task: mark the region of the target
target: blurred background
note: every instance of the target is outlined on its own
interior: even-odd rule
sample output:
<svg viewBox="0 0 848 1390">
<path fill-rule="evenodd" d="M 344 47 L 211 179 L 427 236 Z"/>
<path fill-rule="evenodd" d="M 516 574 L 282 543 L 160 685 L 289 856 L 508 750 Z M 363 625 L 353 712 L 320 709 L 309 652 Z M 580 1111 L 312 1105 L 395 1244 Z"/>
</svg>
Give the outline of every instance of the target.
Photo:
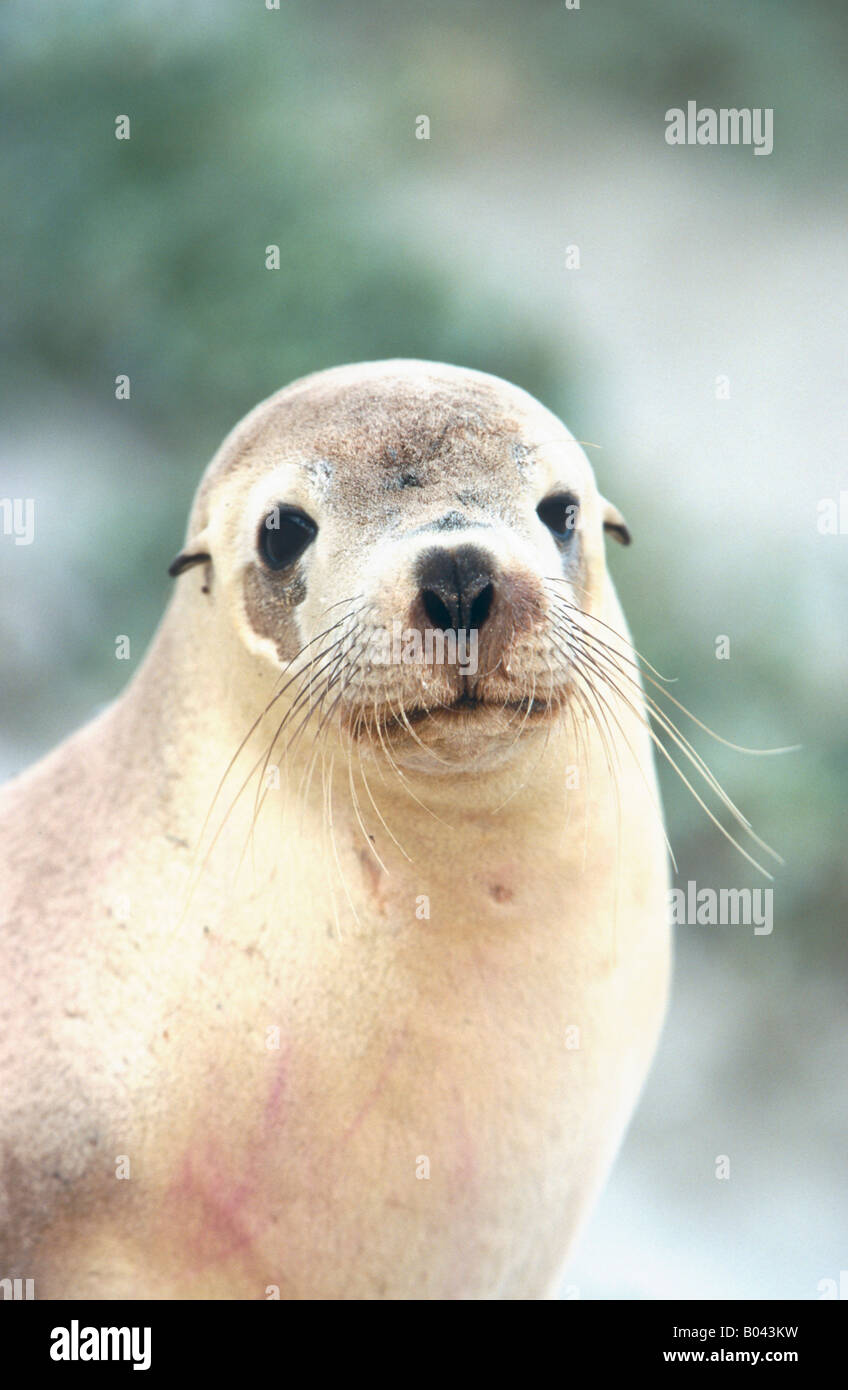
<svg viewBox="0 0 848 1390">
<path fill-rule="evenodd" d="M 445 360 L 502 374 L 538 395 L 585 441 L 602 488 L 627 515 L 636 543 L 609 556 L 638 649 L 676 683 L 672 691 L 723 737 L 759 748 L 801 743 L 801 752 L 770 758 L 745 757 L 687 728 L 737 803 L 786 861 L 775 877 L 773 935 L 742 927 L 678 927 L 674 993 L 661 1051 L 614 1171 L 567 1274 L 564 1297 L 820 1297 L 819 1283 L 848 1269 L 846 1170 L 846 725 L 848 536 L 819 532 L 819 503 L 848 489 L 846 450 L 848 240 L 846 69 L 848 14 L 840 0 L 814 0 L 802 7 L 748 0 L 559 3 L 372 0 L 267 6 L 214 0 L 79 0 L 41 13 L 9 0 L 0 12 L 3 45 L 2 496 L 35 499 L 35 544 L 0 535 L 1 776 L 13 775 L 117 694 L 129 673 L 114 657 L 114 636 L 127 633 L 140 656 L 163 610 L 192 492 L 220 438 L 252 404 L 295 376 L 341 362 L 399 355 Z M 659 768 L 680 881 L 719 888 L 767 885 L 721 837 L 666 766 Z M 664 112 L 693 99 L 702 106 L 774 108 L 774 150 L 666 145 Z M 267 245 L 280 246 L 280 271 L 264 268 Z M 130 400 L 115 400 L 117 375 L 130 376 Z M 117 116 L 130 116 L 131 139 L 115 139 Z M 730 1157 L 730 1180 L 716 1180 L 717 1155 Z M 415 138 L 419 116 L 430 118 L 430 140 Z M 716 660 L 717 637 L 728 637 L 730 659 Z"/>
</svg>

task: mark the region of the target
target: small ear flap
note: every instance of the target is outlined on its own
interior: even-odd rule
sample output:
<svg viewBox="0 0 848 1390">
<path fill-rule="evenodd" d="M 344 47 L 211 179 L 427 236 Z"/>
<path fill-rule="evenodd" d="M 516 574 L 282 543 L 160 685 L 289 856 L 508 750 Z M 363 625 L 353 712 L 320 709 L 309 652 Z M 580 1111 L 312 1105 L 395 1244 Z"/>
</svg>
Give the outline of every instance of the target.
<svg viewBox="0 0 848 1390">
<path fill-rule="evenodd" d="M 611 503 L 605 499 L 602 499 L 603 530 L 610 534 L 621 544 L 627 546 L 631 544 L 632 538 L 626 522 L 620 511 Z"/>
<path fill-rule="evenodd" d="M 176 557 L 169 567 L 168 572 L 171 577 L 177 577 L 190 568 L 196 565 L 211 561 L 211 554 L 203 548 L 208 543 L 207 534 L 204 530 L 191 542 L 189 546 Z"/>
</svg>

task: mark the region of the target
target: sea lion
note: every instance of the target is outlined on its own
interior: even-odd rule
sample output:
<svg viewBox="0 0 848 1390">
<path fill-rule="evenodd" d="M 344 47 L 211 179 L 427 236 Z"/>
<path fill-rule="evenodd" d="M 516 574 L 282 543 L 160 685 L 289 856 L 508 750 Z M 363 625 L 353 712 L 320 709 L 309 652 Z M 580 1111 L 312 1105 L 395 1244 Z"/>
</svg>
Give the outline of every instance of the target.
<svg viewBox="0 0 848 1390">
<path fill-rule="evenodd" d="M 404 359 L 342 367 L 298 380 L 254 409 L 226 438 L 201 481 L 174 574 L 175 592 L 148 655 L 119 700 L 0 794 L 2 870 L 0 1274 L 33 1277 L 37 1298 L 537 1299 L 552 1296 L 574 1238 L 611 1163 L 652 1058 L 665 1009 L 669 963 L 667 855 L 639 674 L 604 557 L 604 531 L 627 543 L 625 520 L 599 493 L 585 452 L 556 417 L 521 389 L 482 373 Z"/>
</svg>

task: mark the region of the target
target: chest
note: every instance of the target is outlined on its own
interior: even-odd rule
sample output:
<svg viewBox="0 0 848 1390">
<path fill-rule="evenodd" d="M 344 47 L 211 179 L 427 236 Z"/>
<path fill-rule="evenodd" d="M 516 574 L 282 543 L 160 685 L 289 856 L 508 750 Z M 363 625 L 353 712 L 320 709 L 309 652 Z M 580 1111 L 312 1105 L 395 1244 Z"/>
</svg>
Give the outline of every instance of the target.
<svg viewBox="0 0 848 1390">
<path fill-rule="evenodd" d="M 255 934 L 241 932 L 222 901 L 217 917 L 194 923 L 195 948 L 157 966 L 161 987 L 133 1009 L 133 1055 L 146 1059 L 129 1081 L 136 1098 L 130 1137 L 132 1228 L 141 1234 L 138 1267 L 167 1270 L 175 1291 L 203 1296 L 219 1288 L 254 1298 L 277 1286 L 283 1297 L 486 1297 L 494 1287 L 541 1293 L 565 1254 L 577 1222 L 613 1151 L 647 1065 L 663 1006 L 665 970 L 658 941 L 650 979 L 631 951 L 600 928 L 587 938 L 585 918 L 534 897 L 518 872 L 481 863 L 470 905 L 433 875 L 424 894 L 414 876 L 362 890 L 358 922 L 340 906 L 341 929 L 326 901 L 323 915 L 282 913 L 291 938 L 285 952 L 272 945 L 274 893 L 256 899 Z M 110 1222 L 121 1222 L 114 1188 Z"/>
<path fill-rule="evenodd" d="M 141 1296 L 264 1297 L 269 1287 L 288 1297 L 538 1297 L 554 1277 L 584 1210 L 610 1160 L 650 1059 L 664 1006 L 667 946 L 660 895 L 633 881 L 623 886 L 629 912 L 617 913 L 614 887 L 605 863 L 552 862 L 547 847 L 519 849 L 482 836 L 448 856 L 425 841 L 411 864 L 398 852 L 378 859 L 351 835 L 320 859 L 291 839 L 269 873 L 212 878 L 178 911 L 184 883 L 139 871 L 131 909 L 144 934 L 109 932 L 109 948 L 90 952 L 78 978 L 76 1008 L 93 1020 L 78 1055 L 79 1071 L 112 1077 L 98 1091 L 98 1126 L 105 1136 L 85 1188 L 100 1195 L 57 1225 L 45 1259 L 56 1290 L 74 1289 L 81 1262 L 101 1271 L 94 1296 L 107 1296 L 124 1277 Z"/>
</svg>

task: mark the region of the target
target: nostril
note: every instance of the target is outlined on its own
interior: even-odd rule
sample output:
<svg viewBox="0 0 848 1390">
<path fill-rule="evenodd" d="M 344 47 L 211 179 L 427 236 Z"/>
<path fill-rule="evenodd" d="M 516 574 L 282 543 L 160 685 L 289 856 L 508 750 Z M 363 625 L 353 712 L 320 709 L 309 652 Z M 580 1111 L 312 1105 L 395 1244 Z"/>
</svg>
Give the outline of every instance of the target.
<svg viewBox="0 0 848 1390">
<path fill-rule="evenodd" d="M 454 548 L 434 546 L 419 557 L 415 575 L 419 586 L 418 592 L 419 616 L 422 611 L 431 627 L 444 631 L 478 629 L 487 621 L 497 600 L 497 577 L 492 557 L 482 548 L 470 545 L 462 545 Z"/>
<path fill-rule="evenodd" d="M 454 619 L 448 607 L 435 591 L 431 589 L 423 589 L 421 595 L 422 603 L 428 619 L 435 629 L 447 631 L 455 627 Z"/>
<path fill-rule="evenodd" d="M 473 600 L 470 606 L 469 617 L 469 629 L 480 628 L 485 622 L 490 612 L 494 596 L 494 586 L 490 581 L 481 590 Z"/>
</svg>

